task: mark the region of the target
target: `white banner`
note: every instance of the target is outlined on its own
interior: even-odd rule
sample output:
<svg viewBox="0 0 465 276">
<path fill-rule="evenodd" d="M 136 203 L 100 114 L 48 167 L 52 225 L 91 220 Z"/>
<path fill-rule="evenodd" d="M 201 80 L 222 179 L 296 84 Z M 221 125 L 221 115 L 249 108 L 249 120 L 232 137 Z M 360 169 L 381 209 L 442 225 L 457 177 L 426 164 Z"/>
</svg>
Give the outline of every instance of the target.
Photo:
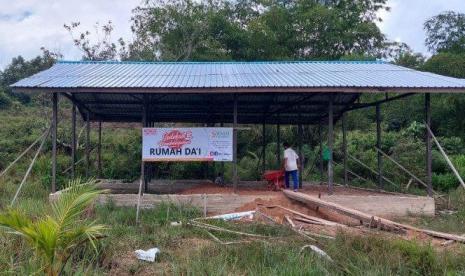
<svg viewBox="0 0 465 276">
<path fill-rule="evenodd" d="M 142 133 L 143 138 L 142 155 L 142 160 L 147 162 L 154 161 L 233 161 L 233 128 L 143 128 Z"/>
</svg>

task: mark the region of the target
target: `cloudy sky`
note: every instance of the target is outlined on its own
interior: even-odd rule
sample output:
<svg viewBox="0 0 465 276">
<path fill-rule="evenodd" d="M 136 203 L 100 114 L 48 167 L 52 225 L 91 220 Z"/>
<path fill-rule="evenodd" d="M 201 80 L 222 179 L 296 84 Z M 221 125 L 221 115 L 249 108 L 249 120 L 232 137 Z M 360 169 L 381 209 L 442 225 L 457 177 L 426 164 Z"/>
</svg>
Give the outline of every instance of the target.
<svg viewBox="0 0 465 276">
<path fill-rule="evenodd" d="M 80 21 L 82 30 L 92 30 L 96 21 L 103 23 L 110 20 L 114 23 L 115 29 L 114 33 L 115 37 L 122 37 L 131 40 L 130 24 L 131 10 L 144 0 L 0 0 L 0 69 L 9 63 L 12 57 L 22 55 L 28 59 L 40 54 L 40 46 L 63 53 L 66 59 L 80 59 L 80 54 L 73 46 L 70 36 L 63 27 L 64 23 L 70 23 L 74 21 Z M 450 10 L 465 12 L 464 0 L 389 0 L 390 12 L 382 12 L 381 16 L 384 20 L 379 25 L 383 32 L 388 35 L 389 39 L 405 42 L 418 52 L 427 53 L 424 45 L 424 32 L 422 28 L 423 22 L 428 18 L 443 11 Z"/>
</svg>

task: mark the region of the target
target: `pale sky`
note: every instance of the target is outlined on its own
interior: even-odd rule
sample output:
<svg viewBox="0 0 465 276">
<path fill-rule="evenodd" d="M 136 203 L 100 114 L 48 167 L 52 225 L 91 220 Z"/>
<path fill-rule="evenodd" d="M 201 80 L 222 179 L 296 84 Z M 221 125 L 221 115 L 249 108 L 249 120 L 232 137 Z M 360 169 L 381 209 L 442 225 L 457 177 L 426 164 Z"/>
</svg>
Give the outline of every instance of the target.
<svg viewBox="0 0 465 276">
<path fill-rule="evenodd" d="M 109 19 L 114 23 L 115 29 L 114 34 L 115 38 L 123 37 L 127 40 L 131 40 L 130 24 L 131 10 L 144 0 L 0 0 L 0 69 L 9 63 L 14 56 L 21 55 L 28 59 L 40 54 L 40 47 L 58 51 L 64 54 L 64 59 L 76 60 L 82 56 L 74 47 L 70 36 L 63 27 L 64 23 L 70 23 L 74 21 L 81 21 L 82 30 L 93 30 L 95 22 L 106 23 Z M 452 10 L 465 13 L 465 0 L 389 0 L 388 4 L 391 8 L 390 13 L 383 12 L 379 14 L 385 20 L 379 24 L 380 28 L 390 39 L 405 42 L 416 51 L 428 54 L 424 45 L 424 37 L 423 24 L 425 20 L 443 11 Z"/>
</svg>

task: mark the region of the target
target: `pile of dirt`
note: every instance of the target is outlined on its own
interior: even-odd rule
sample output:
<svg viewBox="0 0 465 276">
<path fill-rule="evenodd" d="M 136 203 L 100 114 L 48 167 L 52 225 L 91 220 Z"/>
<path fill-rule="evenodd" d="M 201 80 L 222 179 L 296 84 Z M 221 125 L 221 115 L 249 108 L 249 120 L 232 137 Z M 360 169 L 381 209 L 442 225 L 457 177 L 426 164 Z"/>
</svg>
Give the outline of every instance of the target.
<svg viewBox="0 0 465 276">
<path fill-rule="evenodd" d="M 257 211 L 256 220 L 280 224 L 287 225 L 293 229 L 316 236 L 323 235 L 327 238 L 335 237 L 338 232 L 342 231 L 346 233 L 358 235 L 381 235 L 393 238 L 399 238 L 407 240 L 414 240 L 418 242 L 431 244 L 438 248 L 444 248 L 444 243 L 447 239 L 435 237 L 422 231 L 413 231 L 409 229 L 393 229 L 389 230 L 385 228 L 380 229 L 375 226 L 371 227 L 366 223 L 363 224 L 359 221 L 326 208 L 319 208 L 310 206 L 288 198 L 282 193 L 280 193 L 272 199 L 266 200 L 259 198 L 236 209 L 237 212 L 254 210 Z M 309 189 L 304 192 L 315 195 L 319 189 Z M 351 190 L 346 188 L 338 190 L 348 193 Z M 317 222 L 322 218 L 322 223 Z"/>
</svg>

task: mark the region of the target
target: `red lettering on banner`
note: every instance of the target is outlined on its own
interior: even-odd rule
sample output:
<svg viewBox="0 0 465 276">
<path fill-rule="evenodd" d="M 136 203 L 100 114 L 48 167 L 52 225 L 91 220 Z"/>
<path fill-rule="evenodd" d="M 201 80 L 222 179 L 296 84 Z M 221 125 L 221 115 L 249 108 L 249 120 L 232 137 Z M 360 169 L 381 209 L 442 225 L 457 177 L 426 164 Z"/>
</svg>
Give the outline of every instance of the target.
<svg viewBox="0 0 465 276">
<path fill-rule="evenodd" d="M 172 149 L 179 149 L 183 146 L 187 144 L 190 144 L 192 139 L 192 132 L 190 131 L 183 132 L 178 130 L 172 130 L 164 134 L 162 139 L 159 143 L 159 146 L 166 146 Z"/>
</svg>

